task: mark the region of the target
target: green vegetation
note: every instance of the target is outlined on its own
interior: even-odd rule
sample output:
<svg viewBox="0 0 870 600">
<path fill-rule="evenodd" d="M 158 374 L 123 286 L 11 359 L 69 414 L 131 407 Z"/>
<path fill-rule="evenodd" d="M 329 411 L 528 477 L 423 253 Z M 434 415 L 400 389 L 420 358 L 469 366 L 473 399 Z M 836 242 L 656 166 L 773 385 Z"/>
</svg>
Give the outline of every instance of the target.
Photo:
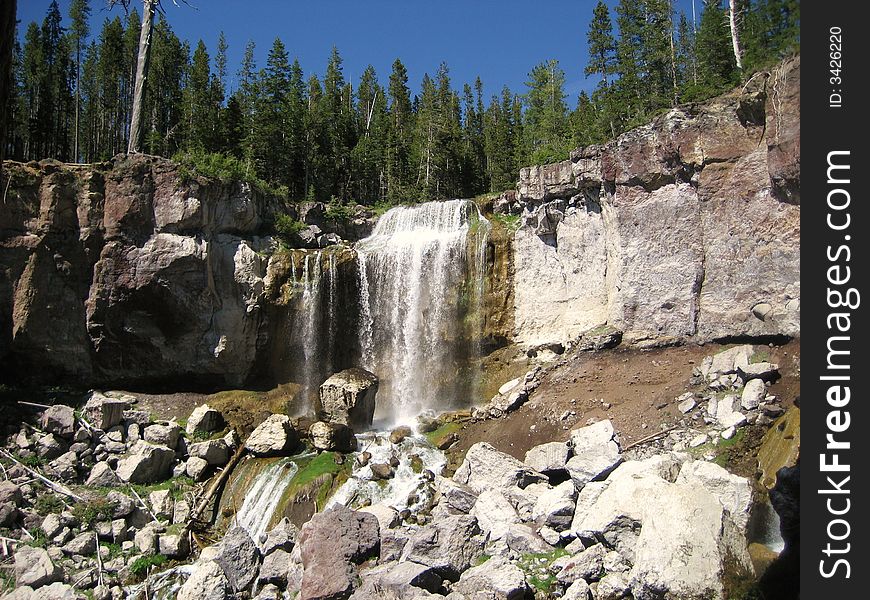
<svg viewBox="0 0 870 600">
<path fill-rule="evenodd" d="M 114 503 L 103 497 L 97 496 L 85 501 L 74 504 L 72 508 L 72 514 L 84 525 L 88 527 L 100 521 L 111 520 L 116 507 Z"/>
<path fill-rule="evenodd" d="M 168 560 L 166 556 L 159 554 L 147 554 L 139 557 L 133 561 L 129 568 L 131 575 L 138 580 L 143 579 L 153 567 L 159 567 L 165 564 Z"/>
<path fill-rule="evenodd" d="M 522 220 L 519 215 L 507 214 L 495 214 L 495 213 L 489 216 L 489 220 L 501 227 L 503 227 L 509 231 L 516 231 L 521 225 Z"/>
<path fill-rule="evenodd" d="M 528 583 L 537 590 L 547 594 L 552 592 L 557 582 L 556 577 L 550 571 L 550 567 L 555 560 L 569 554 L 564 548 L 558 548 L 550 553 L 528 553 L 521 556 L 517 566 L 526 574 Z"/>
<path fill-rule="evenodd" d="M 472 564 L 472 566 L 479 566 L 483 564 L 488 561 L 491 557 L 491 555 L 485 554 L 481 554 L 475 558 Z"/>
<path fill-rule="evenodd" d="M 37 498 L 35 502 L 34 507 L 39 515 L 45 516 L 49 514 L 60 513 L 65 509 L 65 505 L 61 499 L 56 495 L 52 493 L 42 493 Z"/>
<path fill-rule="evenodd" d="M 146 499 L 151 492 L 165 490 L 169 490 L 171 497 L 175 500 L 179 500 L 183 499 L 185 493 L 195 487 L 195 483 L 193 479 L 185 475 L 181 475 L 159 483 L 145 485 L 143 484 L 132 484 L 131 486 L 141 498 Z"/>
<path fill-rule="evenodd" d="M 727 1 L 705 0 L 696 25 L 666 0 L 620 0 L 596 5 L 586 35 L 589 54 L 583 75 L 599 79 L 595 90 L 569 100 L 564 84 L 579 74 L 566 74 L 555 59 L 543 60 L 530 70 L 524 91 L 494 85 L 485 90 L 482 79 L 456 84 L 446 63 L 435 66 L 410 88 L 407 67 L 397 58 L 385 78 L 370 66 L 351 82 L 344 76 L 342 56 L 333 47 L 323 73 L 305 73 L 280 39 L 272 41 L 264 64 L 257 65 L 254 40 L 246 44 L 232 91 L 228 90 L 228 46 L 222 33 L 211 56 L 204 42 L 180 40 L 163 13 L 155 24 L 143 110 L 146 115 L 143 151 L 180 159 L 189 177 L 197 173 L 221 179 L 246 181 L 265 192 L 288 198 L 327 201 L 335 218 L 341 218 L 351 200 L 377 206 L 439 198 L 467 197 L 512 186 L 521 165 L 565 159 L 572 147 L 606 141 L 679 103 L 701 100 L 732 87 L 799 48 L 800 5 L 798 0 L 742 0 L 737 3 L 737 28 L 743 50 L 740 69 L 731 45 Z M 136 9 L 105 19 L 99 31 L 88 31 L 89 1 L 71 3 L 68 28 L 56 2 L 50 3 L 43 22 L 25 25 L 16 44 L 9 108 L 8 157 L 13 159 L 106 160 L 127 149 L 135 68 L 141 19 Z"/>
<path fill-rule="evenodd" d="M 437 445 L 438 441 L 443 439 L 446 436 L 452 433 L 456 433 L 461 430 L 461 424 L 457 422 L 448 422 L 441 425 L 436 429 L 430 432 L 424 434 L 428 441 L 433 445 Z"/>
</svg>

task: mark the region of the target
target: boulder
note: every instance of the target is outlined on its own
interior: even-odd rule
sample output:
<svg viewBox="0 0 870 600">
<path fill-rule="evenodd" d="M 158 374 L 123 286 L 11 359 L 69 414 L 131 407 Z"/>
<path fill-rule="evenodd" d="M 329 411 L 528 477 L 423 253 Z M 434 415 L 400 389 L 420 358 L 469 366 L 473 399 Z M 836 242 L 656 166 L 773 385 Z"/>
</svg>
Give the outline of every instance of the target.
<svg viewBox="0 0 870 600">
<path fill-rule="evenodd" d="M 258 548 L 245 529 L 235 526 L 229 530 L 219 544 L 217 552 L 213 557 L 214 562 L 221 568 L 226 578 L 228 586 L 232 591 L 237 592 L 244 590 L 249 587 L 257 576 L 260 556 Z"/>
<path fill-rule="evenodd" d="M 756 409 L 765 398 L 767 393 L 767 389 L 762 379 L 750 379 L 746 384 L 742 393 L 740 405 L 743 409 L 750 410 Z"/>
<path fill-rule="evenodd" d="M 334 374 L 323 383 L 320 388 L 321 418 L 325 421 L 347 425 L 357 430 L 365 430 L 371 427 L 375 409 L 375 399 L 378 388 L 379 380 L 374 374 L 359 368 L 352 368 Z"/>
<path fill-rule="evenodd" d="M 271 584 L 283 587 L 286 585 L 287 575 L 290 562 L 290 553 L 282 549 L 275 549 L 265 557 L 261 565 L 257 579 L 260 584 Z"/>
<path fill-rule="evenodd" d="M 64 554 L 69 555 L 87 556 L 93 554 L 97 548 L 97 541 L 93 532 L 89 531 L 85 531 L 75 537 L 61 548 Z"/>
<path fill-rule="evenodd" d="M 175 449 L 181 434 L 181 428 L 177 423 L 171 422 L 167 425 L 155 424 L 147 426 L 142 433 L 142 437 L 145 441 Z"/>
<path fill-rule="evenodd" d="M 130 454 L 119 461 L 116 473 L 124 481 L 132 483 L 152 483 L 166 479 L 169 475 L 175 458 L 175 451 L 169 448 L 148 443 L 149 442 L 140 441 L 135 443 Z"/>
<path fill-rule="evenodd" d="M 75 425 L 75 415 L 72 407 L 64 405 L 54 405 L 44 411 L 40 420 L 41 427 L 45 432 L 68 438 L 73 436 Z"/>
<path fill-rule="evenodd" d="M 571 557 L 562 563 L 562 568 L 557 575 L 557 580 L 565 585 L 569 585 L 579 580 L 585 580 L 586 582 L 597 581 L 603 575 L 604 569 L 604 558 L 608 551 L 601 543 L 594 545 Z"/>
<path fill-rule="evenodd" d="M 105 431 L 120 424 L 123 420 L 124 416 L 124 411 L 130 409 L 130 404 L 127 400 L 109 397 L 99 391 L 94 391 L 89 399 L 86 403 L 83 409 L 83 415 L 90 425 L 98 429 Z"/>
<path fill-rule="evenodd" d="M 314 515 L 302 528 L 299 539 L 300 552 L 303 566 L 300 600 L 326 600 L 334 598 L 347 598 L 356 585 L 357 579 L 355 565 L 379 553 L 380 540 L 378 520 L 370 514 L 353 511 L 343 506 L 339 505 Z"/>
<path fill-rule="evenodd" d="M 379 588 L 391 591 L 403 598 L 416 592 L 410 588 L 418 588 L 434 593 L 438 592 L 442 583 L 442 579 L 433 568 L 410 561 L 401 562 L 389 561 L 365 572 L 363 579 Z"/>
<path fill-rule="evenodd" d="M 0 527 L 9 528 L 13 527 L 20 515 L 20 512 L 16 506 L 9 502 L 0 502 Z"/>
<path fill-rule="evenodd" d="M 39 457 L 45 460 L 50 461 L 59 457 L 67 451 L 67 445 L 59 437 L 52 434 L 47 434 L 40 437 L 37 441 L 37 453 Z"/>
<path fill-rule="evenodd" d="M 191 444 L 188 447 L 188 453 L 190 457 L 203 459 L 211 466 L 224 466 L 229 461 L 230 455 L 230 450 L 224 439 L 217 439 Z"/>
<path fill-rule="evenodd" d="M 384 530 L 390 529 L 397 526 L 402 522 L 398 512 L 393 508 L 384 504 L 379 503 L 359 509 L 359 512 L 366 512 L 374 515 L 378 521 L 382 537 Z"/>
<path fill-rule="evenodd" d="M 49 463 L 48 470 L 56 477 L 65 481 L 70 481 L 75 479 L 78 475 L 77 468 L 81 463 L 78 455 L 72 451 L 68 451 Z"/>
<path fill-rule="evenodd" d="M 475 517 L 466 515 L 458 515 L 441 519 L 422 527 L 414 533 L 404 548 L 401 560 L 408 560 L 434 568 L 439 575 L 452 581 L 458 580 L 461 573 L 468 569 L 474 559 L 483 553 L 483 540 L 479 538 L 480 528 Z"/>
<path fill-rule="evenodd" d="M 560 531 L 567 529 L 571 524 L 574 514 L 577 495 L 577 491 L 573 481 L 566 481 L 549 490 L 543 492 L 539 497 L 532 510 L 532 518 L 540 525 L 545 525 Z"/>
<path fill-rule="evenodd" d="M 210 560 L 203 563 L 197 563 L 194 571 L 178 591 L 177 600 L 224 600 L 227 596 L 228 582 L 221 567 L 215 562 Z"/>
<path fill-rule="evenodd" d="M 541 535 L 537 534 L 531 526 L 520 524 L 512 527 L 507 531 L 504 537 L 505 543 L 508 549 L 520 555 L 527 554 L 544 554 L 554 551 L 554 547 L 544 539 Z"/>
<path fill-rule="evenodd" d="M 731 518 L 740 530 L 745 532 L 747 527 L 752 507 L 752 486 L 748 479 L 729 472 L 717 464 L 701 460 L 695 460 L 684 463 L 677 478 L 676 483 L 695 487 L 700 486 L 710 492 L 728 512 Z"/>
<path fill-rule="evenodd" d="M 407 438 L 414 434 L 410 427 L 405 426 L 401 426 L 392 430 L 389 437 L 391 444 L 398 445 Z"/>
<path fill-rule="evenodd" d="M 526 453 L 523 462 L 534 470 L 544 473 L 564 472 L 570 455 L 570 449 L 567 443 L 561 442 L 550 442 L 533 447 Z"/>
<path fill-rule="evenodd" d="M 187 556 L 190 550 L 187 535 L 163 533 L 159 535 L 159 539 L 158 543 L 159 553 L 170 558 L 181 559 Z"/>
<path fill-rule="evenodd" d="M 436 476 L 436 488 L 441 498 L 441 502 L 452 510 L 466 514 L 470 513 L 477 499 L 478 494 L 466 485 L 458 483 L 450 479 L 440 476 Z"/>
<path fill-rule="evenodd" d="M 548 482 L 547 477 L 509 455 L 502 453 L 486 442 L 478 442 L 469 448 L 462 463 L 453 476 L 454 481 L 467 486 L 474 492 L 478 494 L 488 489 L 509 488 L 515 486 L 522 488 L 536 482 Z"/>
<path fill-rule="evenodd" d="M 95 464 L 90 473 L 85 483 L 86 486 L 101 487 L 114 487 L 122 484 L 118 477 L 107 462 L 102 461 Z"/>
<path fill-rule="evenodd" d="M 700 368 L 701 374 L 707 381 L 711 383 L 723 376 L 734 374 L 748 366 L 756 349 L 751 345 L 740 345 L 722 351 L 714 355 L 705 357 L 702 362 Z"/>
<path fill-rule="evenodd" d="M 528 591 L 524 572 L 518 567 L 503 557 L 493 557 L 479 565 L 469 569 L 463 573 L 459 581 L 452 587 L 453 591 L 481 600 L 522 600 Z"/>
<path fill-rule="evenodd" d="M 345 453 L 354 452 L 357 447 L 357 440 L 352 429 L 349 426 L 338 423 L 328 423 L 323 421 L 319 421 L 312 424 L 309 430 L 309 437 L 313 447 L 316 449 L 324 451 L 335 451 Z"/>
<path fill-rule="evenodd" d="M 23 499 L 20 487 L 11 481 L 5 480 L 0 482 L 0 503 L 9 503 L 15 506 L 21 506 Z"/>
<path fill-rule="evenodd" d="M 480 528 L 488 537 L 492 541 L 502 539 L 511 528 L 521 523 L 521 519 L 514 507 L 505 495 L 499 489 L 491 489 L 483 492 L 479 495 L 470 514 L 475 517 Z"/>
<path fill-rule="evenodd" d="M 577 580 L 568 587 L 562 597 L 563 600 L 588 600 L 590 596 L 590 591 L 589 586 L 584 579 Z M 596 599 L 601 600 L 601 596 L 597 594 Z"/>
<path fill-rule="evenodd" d="M 614 439 L 615 434 L 612 424 L 608 419 L 570 432 L 573 456 L 566 464 L 566 468 L 577 489 L 581 490 L 588 482 L 603 478 L 619 465 L 622 460 L 620 449 Z"/>
<path fill-rule="evenodd" d="M 614 573 L 612 572 L 606 574 L 598 583 L 596 590 L 596 600 L 620 600 L 627 597 L 631 589 L 630 583 L 625 573 L 618 572 Z"/>
<path fill-rule="evenodd" d="M 195 481 L 199 482 L 205 479 L 208 471 L 209 465 L 207 459 L 196 457 L 190 457 L 185 464 L 185 473 Z"/>
<path fill-rule="evenodd" d="M 54 564 L 45 549 L 31 547 L 21 544 L 16 550 L 14 555 L 15 561 L 14 569 L 17 586 L 30 586 L 35 588 L 63 580 L 64 573 L 60 566 Z"/>
<path fill-rule="evenodd" d="M 289 519 L 285 517 L 272 529 L 266 535 L 266 539 L 261 545 L 262 554 L 265 556 L 269 554 L 274 550 L 281 549 L 290 552 L 294 548 L 299 536 L 299 529 Z"/>
<path fill-rule="evenodd" d="M 774 363 L 766 362 L 757 362 L 738 369 L 738 374 L 742 380 L 747 381 L 755 379 L 760 379 L 764 381 L 772 381 L 779 377 L 779 365 Z"/>
<path fill-rule="evenodd" d="M 298 436 L 287 415 L 279 414 L 272 414 L 257 427 L 253 431 L 245 443 L 247 449 L 256 456 L 272 456 L 290 452 L 298 446 Z"/>
<path fill-rule="evenodd" d="M 170 519 L 173 513 L 173 499 L 170 490 L 154 490 L 148 496 L 148 500 L 151 507 L 151 510 L 155 515 L 166 519 Z"/>
<path fill-rule="evenodd" d="M 205 404 L 196 407 L 192 412 L 188 418 L 185 429 L 186 433 L 191 436 L 198 433 L 205 434 L 221 430 L 224 426 L 224 419 L 220 412 Z"/>
</svg>

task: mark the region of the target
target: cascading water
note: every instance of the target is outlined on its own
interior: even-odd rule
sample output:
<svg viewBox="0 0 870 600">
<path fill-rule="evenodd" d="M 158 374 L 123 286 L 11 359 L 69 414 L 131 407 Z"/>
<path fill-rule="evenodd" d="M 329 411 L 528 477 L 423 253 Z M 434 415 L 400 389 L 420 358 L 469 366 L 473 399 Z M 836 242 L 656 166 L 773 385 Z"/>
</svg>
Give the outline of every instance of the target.
<svg viewBox="0 0 870 600">
<path fill-rule="evenodd" d="M 274 514 L 280 502 L 283 493 L 298 471 L 298 465 L 289 459 L 282 459 L 275 462 L 265 469 L 255 480 L 245 495 L 242 505 L 235 516 L 235 523 L 246 530 L 254 541 L 259 544 L 260 536 L 268 530 Z"/>
<path fill-rule="evenodd" d="M 465 371 L 477 352 L 481 321 L 483 255 L 489 224 L 471 201 L 453 200 L 391 209 L 380 218 L 371 236 L 356 244 L 360 289 L 360 327 L 359 338 L 363 366 L 380 376 L 377 417 L 394 422 L 408 422 L 425 409 L 446 409 L 456 405 L 469 403 L 476 377 Z"/>
</svg>

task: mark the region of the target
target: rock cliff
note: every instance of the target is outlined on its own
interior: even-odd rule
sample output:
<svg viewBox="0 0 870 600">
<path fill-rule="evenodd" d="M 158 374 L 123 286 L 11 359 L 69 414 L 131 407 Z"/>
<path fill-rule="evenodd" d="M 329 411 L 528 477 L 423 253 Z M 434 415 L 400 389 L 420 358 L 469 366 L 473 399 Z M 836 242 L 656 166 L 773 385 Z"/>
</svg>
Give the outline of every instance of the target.
<svg viewBox="0 0 870 600">
<path fill-rule="evenodd" d="M 625 340 L 637 343 L 799 335 L 800 299 L 799 265 L 800 251 L 800 58 L 785 61 L 770 73 L 759 74 L 742 87 L 705 103 L 676 108 L 607 144 L 577 149 L 566 162 L 521 169 L 515 201 L 496 203 L 496 210 L 522 212 L 523 224 L 514 237 L 515 341 L 529 345 L 572 340 L 587 330 L 606 323 L 625 332 Z"/>
<path fill-rule="evenodd" d="M 273 235 L 276 214 L 295 214 L 295 207 L 243 185 L 186 176 L 179 165 L 164 159 L 142 155 L 84 167 L 62 165 L 54 161 L 8 165 L 11 185 L 0 214 L 0 357 L 10 377 L 43 382 L 62 381 L 86 384 L 241 387 L 252 374 L 285 377 L 287 365 L 275 365 L 268 357 L 288 355 L 285 333 L 298 307 L 293 301 L 297 274 L 302 276 L 305 251 L 281 252 Z M 354 268 L 352 259 L 338 251 L 337 269 Z"/>
</svg>

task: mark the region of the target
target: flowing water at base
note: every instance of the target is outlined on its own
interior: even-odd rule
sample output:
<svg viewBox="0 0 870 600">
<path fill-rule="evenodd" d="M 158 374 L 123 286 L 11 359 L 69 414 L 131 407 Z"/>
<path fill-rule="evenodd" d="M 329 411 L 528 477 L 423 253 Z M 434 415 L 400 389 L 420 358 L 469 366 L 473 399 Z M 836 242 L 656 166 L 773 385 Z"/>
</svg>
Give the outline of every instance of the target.
<svg viewBox="0 0 870 600">
<path fill-rule="evenodd" d="M 244 497 L 242 505 L 234 517 L 234 523 L 247 531 L 256 544 L 260 545 L 260 538 L 262 534 L 266 533 L 284 492 L 298 471 L 298 465 L 289 458 L 285 458 L 277 461 L 269 466 L 256 478 Z"/>
</svg>

